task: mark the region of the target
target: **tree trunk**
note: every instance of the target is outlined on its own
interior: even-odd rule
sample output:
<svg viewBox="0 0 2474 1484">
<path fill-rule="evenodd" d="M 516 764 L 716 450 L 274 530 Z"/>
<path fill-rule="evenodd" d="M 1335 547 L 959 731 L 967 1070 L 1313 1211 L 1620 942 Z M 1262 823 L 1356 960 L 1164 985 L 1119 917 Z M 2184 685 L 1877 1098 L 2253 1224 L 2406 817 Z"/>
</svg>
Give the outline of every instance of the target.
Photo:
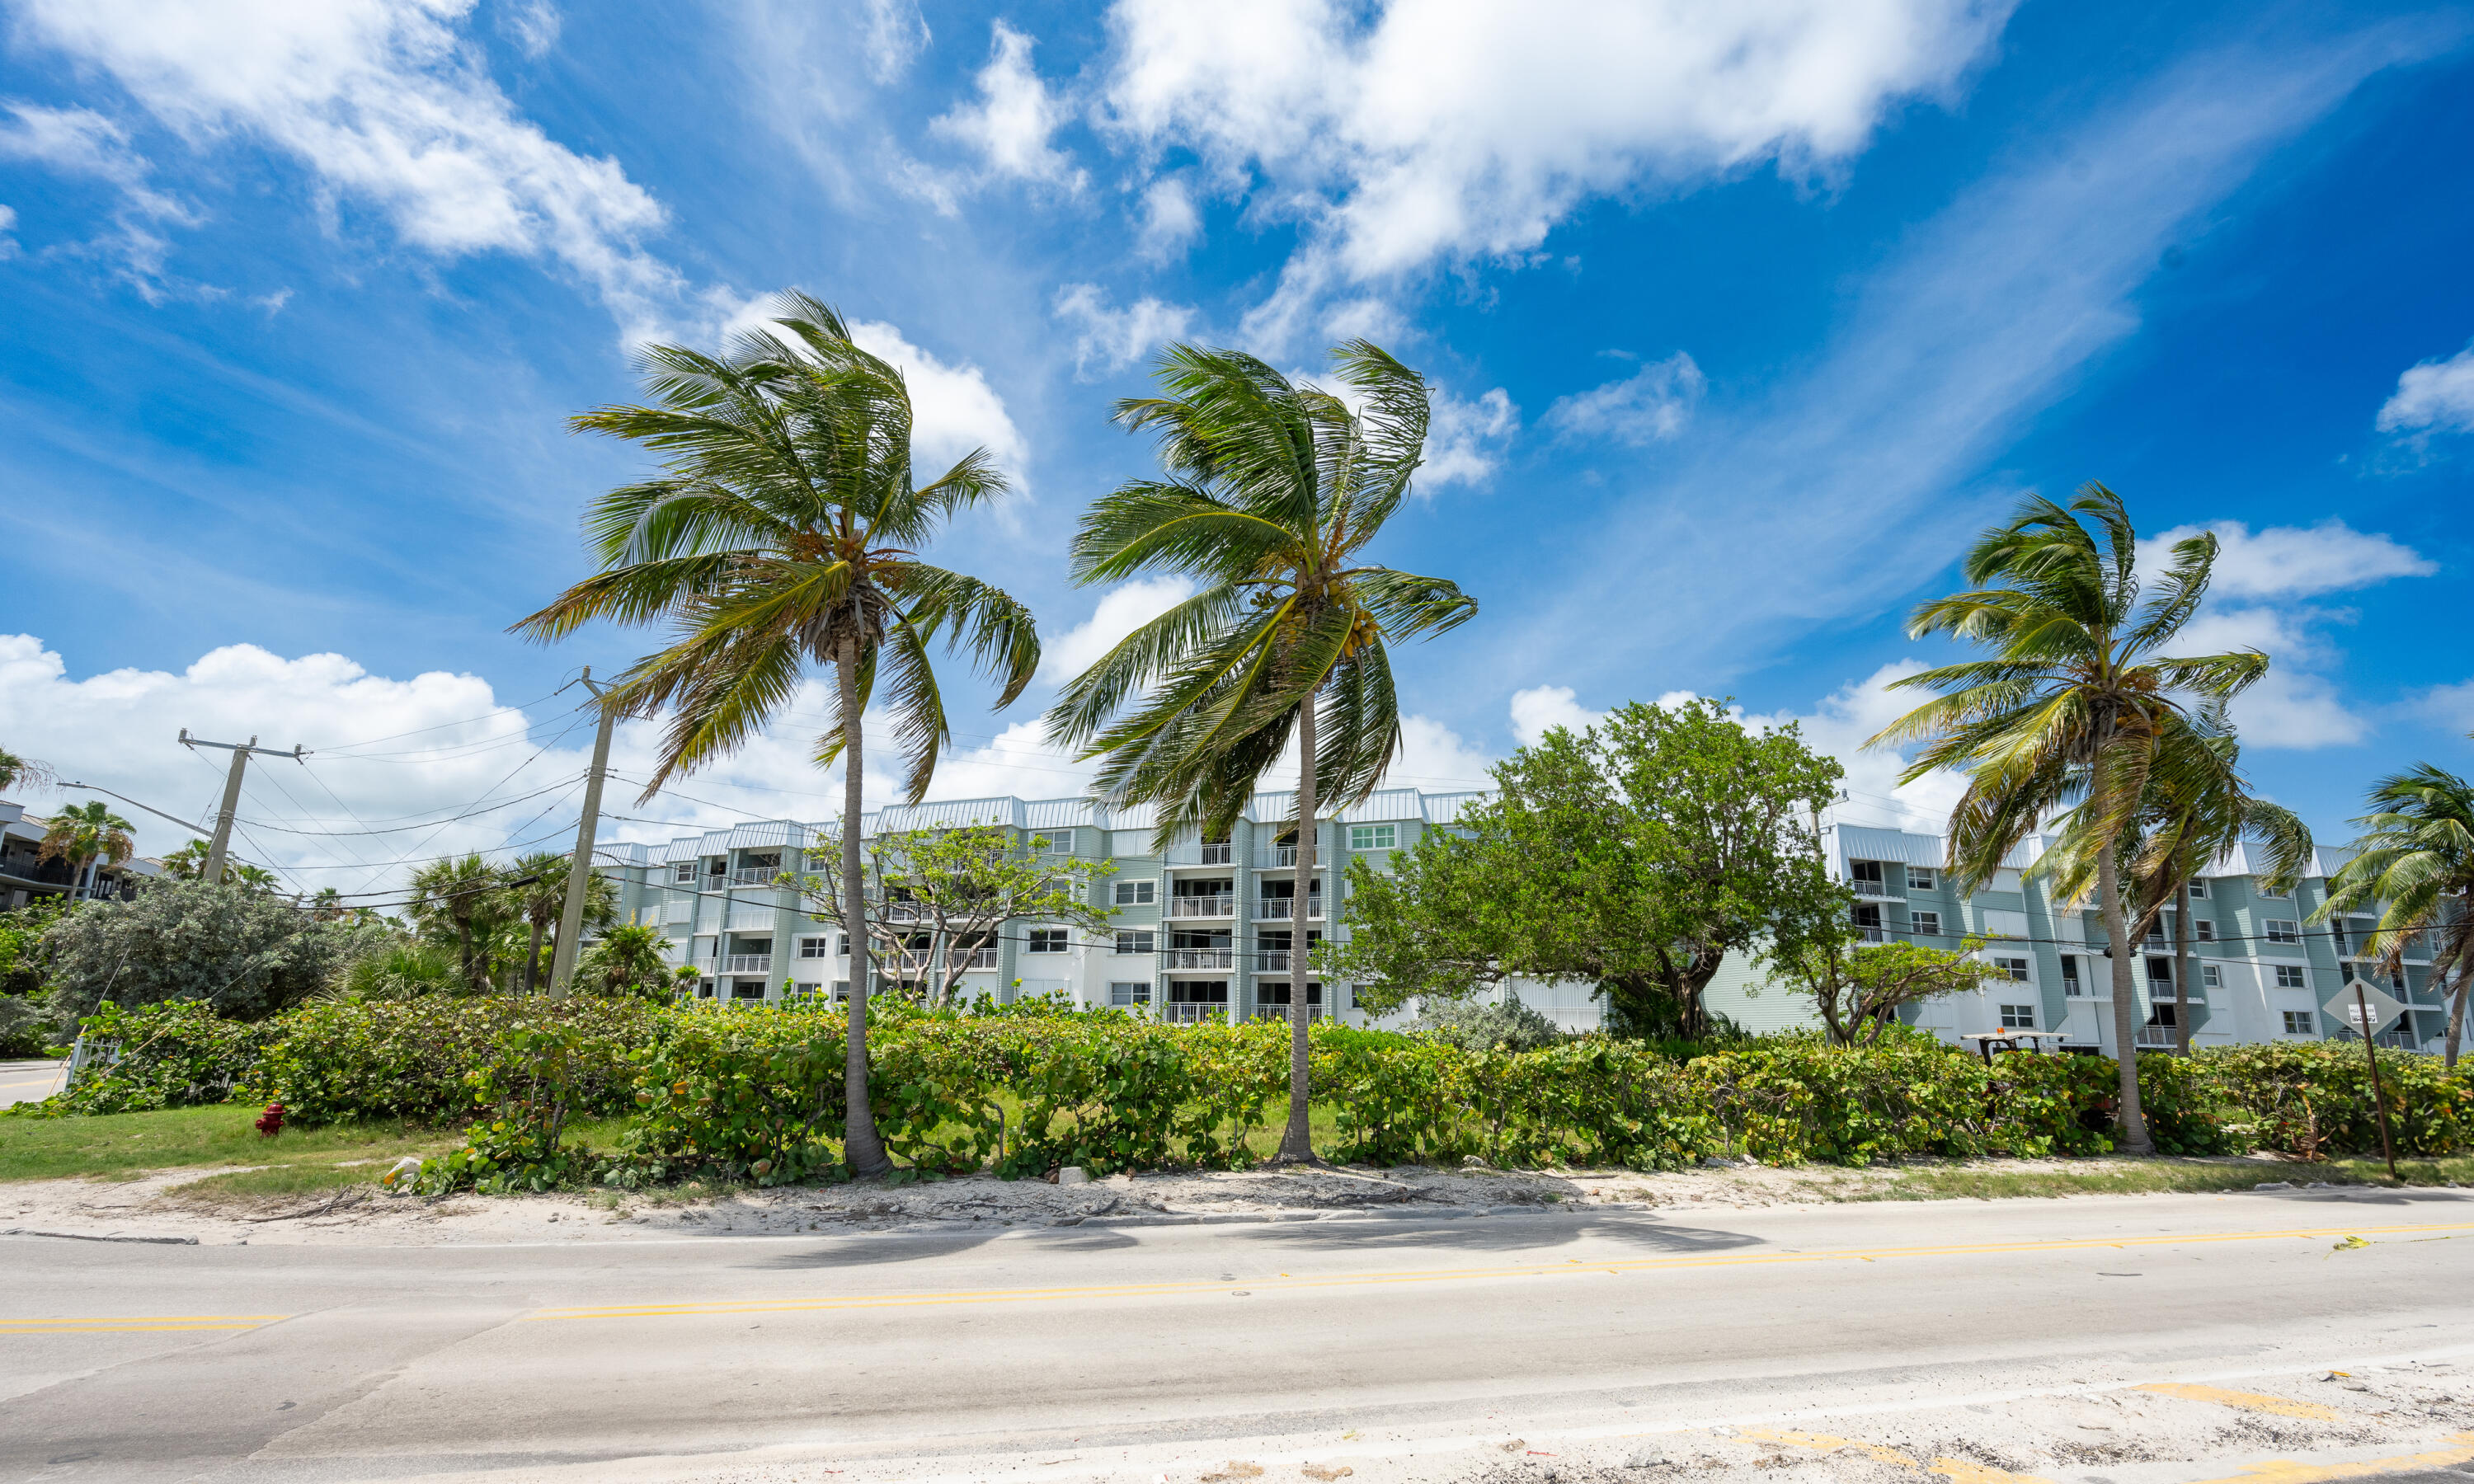
<svg viewBox="0 0 2474 1484">
<path fill-rule="evenodd" d="M 537 992 L 541 951 L 544 933 L 544 923 L 537 919 L 532 922 L 523 982 L 524 993 L 529 996 Z"/>
<path fill-rule="evenodd" d="M 2175 920 L 2176 1028 L 2178 1054 L 2185 1058 L 2192 1056 L 2193 1029 L 2190 1017 L 2190 980 L 2195 969 L 2189 888 L 2186 880 L 2177 890 Z"/>
<path fill-rule="evenodd" d="M 2109 844 L 2099 849 L 2098 869 L 2099 908 L 2112 957 L 2112 1016 L 2116 1036 L 2120 1091 L 2117 1120 L 2122 1136 L 2122 1147 L 2132 1154 L 2152 1155 L 2154 1151 L 2141 1107 L 2136 1044 L 2138 1023 L 2132 969 L 2132 952 L 2121 898 L 2118 864 Z M 2105 812 L 2105 800 L 2098 799 L 2095 811 L 2100 816 Z"/>
<path fill-rule="evenodd" d="M 461 970 L 467 993 L 477 990 L 474 971 L 474 951 L 471 927 L 469 920 L 458 920 L 457 924 Z"/>
<path fill-rule="evenodd" d="M 2444 1069 L 2453 1074 L 2460 1054 L 2469 989 L 2474 989 L 2474 966 L 2461 965 L 2457 971 L 2457 981 L 2444 1040 Z"/>
<path fill-rule="evenodd" d="M 1297 794 L 1298 842 L 1295 857 L 1295 924 L 1289 1013 L 1291 1039 L 1289 1115 L 1274 1163 L 1318 1163 L 1311 1142 L 1309 1021 L 1306 986 L 1311 973 L 1311 918 L 1317 838 L 1316 761 L 1317 748 L 1315 699 L 1310 693 L 1301 706 L 1297 728 L 1300 770 Z M 1335 906 L 1325 903 L 1326 924 L 1335 921 Z"/>
<path fill-rule="evenodd" d="M 868 1088 L 867 1002 L 872 957 L 867 937 L 861 859 L 862 784 L 861 718 L 858 681 L 859 646 L 856 639 L 845 639 L 836 661 L 845 780 L 840 846 L 844 924 L 850 945 L 846 1075 L 845 1162 L 853 1175 L 873 1176 L 888 1173 L 892 1167 L 873 1118 Z"/>
</svg>

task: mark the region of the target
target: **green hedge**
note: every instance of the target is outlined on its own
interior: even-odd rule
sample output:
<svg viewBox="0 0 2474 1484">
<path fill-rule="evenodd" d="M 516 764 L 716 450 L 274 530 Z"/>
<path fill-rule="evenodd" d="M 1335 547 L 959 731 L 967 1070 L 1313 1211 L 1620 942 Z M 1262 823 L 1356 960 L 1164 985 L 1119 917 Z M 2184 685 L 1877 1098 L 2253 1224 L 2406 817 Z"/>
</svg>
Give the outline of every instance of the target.
<svg viewBox="0 0 2474 1484">
<path fill-rule="evenodd" d="M 774 1184 L 816 1178 L 838 1165 L 843 1106 L 844 1021 L 837 1010 L 814 1003 L 743 1008 L 707 1002 L 657 1007 L 623 999 L 431 998 L 402 1002 L 322 1004 L 245 1026 L 182 1002 L 89 1017 L 86 1033 L 122 1041 L 120 1061 L 28 1114 L 118 1112 L 220 1100 L 279 1101 L 303 1124 L 384 1116 L 471 1127 L 468 1142 L 428 1182 L 504 1188 L 589 1175 L 627 1185 L 705 1174 Z M 1438 1040 L 1319 1023 L 1311 1035 L 1314 1093 L 1336 1120 L 1325 1155 L 1346 1161 L 1674 1168 L 1714 1156 L 1857 1165 L 1908 1156 L 2079 1156 L 2111 1149 L 2115 1069 L 2099 1057 L 1977 1056 L 1904 1032 L 1858 1051 L 1796 1035 L 1743 1041 L 1683 1061 L 1644 1042 L 1584 1037 L 1528 1052 L 1470 1051 Z M 971 1015 L 929 1014 L 897 1004 L 879 1006 L 871 1024 L 870 1092 L 882 1135 L 898 1162 L 919 1175 L 989 1169 L 1013 1177 L 1076 1163 L 1098 1173 L 1177 1164 L 1226 1168 L 1249 1161 L 1248 1138 L 1285 1117 L 1288 1036 L 1285 1024 L 1168 1026 L 1121 1012 L 1066 1013 L 1033 1004 Z M 2377 1129 L 2359 1046 L 2323 1041 L 2141 1057 L 2143 1098 L 2161 1152 L 2217 1156 L 2264 1147 L 2309 1156 L 2376 1150 Z M 2390 1053 L 2382 1062 L 2399 1155 L 2437 1156 L 2474 1148 L 2474 1084 L 2426 1057 Z M 587 1171 L 561 1148 L 560 1132 L 573 1117 L 629 1114 L 617 1158 Z"/>
</svg>

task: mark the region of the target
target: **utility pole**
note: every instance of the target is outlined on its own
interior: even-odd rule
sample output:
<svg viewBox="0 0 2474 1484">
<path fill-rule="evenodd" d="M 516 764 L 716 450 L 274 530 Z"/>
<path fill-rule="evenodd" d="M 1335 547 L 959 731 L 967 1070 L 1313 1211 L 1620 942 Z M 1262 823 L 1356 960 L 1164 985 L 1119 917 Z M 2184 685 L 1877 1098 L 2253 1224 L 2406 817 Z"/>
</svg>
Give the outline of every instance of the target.
<svg viewBox="0 0 2474 1484">
<path fill-rule="evenodd" d="M 180 733 L 180 743 L 194 750 L 201 747 L 229 750 L 231 754 L 225 789 L 201 879 L 220 884 L 238 804 L 247 756 L 254 753 L 302 761 L 308 755 L 299 744 L 288 753 L 257 747 L 255 734 L 244 744 L 220 743 L 193 737 L 182 728 Z"/>
<path fill-rule="evenodd" d="M 594 854 L 596 826 L 616 715 L 606 701 L 606 687 L 595 685 L 586 665 L 579 679 L 601 710 L 579 824 L 575 850 L 570 866 L 559 933 L 555 943 L 549 993 L 553 998 L 568 994 L 576 960 Z"/>
</svg>

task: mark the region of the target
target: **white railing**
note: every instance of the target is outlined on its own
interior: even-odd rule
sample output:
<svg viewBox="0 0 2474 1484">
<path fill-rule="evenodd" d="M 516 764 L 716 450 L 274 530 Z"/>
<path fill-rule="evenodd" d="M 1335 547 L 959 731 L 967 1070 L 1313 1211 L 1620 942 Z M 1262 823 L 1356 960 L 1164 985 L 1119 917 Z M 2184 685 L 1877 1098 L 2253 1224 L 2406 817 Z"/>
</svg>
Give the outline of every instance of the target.
<svg viewBox="0 0 2474 1484">
<path fill-rule="evenodd" d="M 1198 849 L 1198 863 L 1203 865 L 1225 865 L 1231 862 L 1231 847 L 1228 842 L 1201 843 Z"/>
<path fill-rule="evenodd" d="M 1294 868 L 1297 863 L 1297 850 L 1293 846 L 1266 848 L 1256 852 L 1256 869 L 1283 869 Z"/>
<path fill-rule="evenodd" d="M 1233 893 L 1209 896 L 1172 896 L 1169 900 L 1169 916 L 1174 919 L 1226 918 L 1235 916 L 1235 897 Z"/>
<path fill-rule="evenodd" d="M 928 969 L 934 957 L 930 950 L 903 950 L 882 954 L 882 964 L 886 969 L 896 971 Z"/>
<path fill-rule="evenodd" d="M 1167 950 L 1168 967 L 1172 969 L 1228 969 L 1233 967 L 1233 949 L 1201 949 L 1183 948 Z"/>
<path fill-rule="evenodd" d="M 1856 880 L 1851 883 L 1858 897 L 1880 899 L 1904 899 L 1904 892 L 1885 881 L 1874 881 Z"/>
<path fill-rule="evenodd" d="M 1860 941 L 1869 944 L 1881 944 L 1886 942 L 1885 930 L 1878 925 L 1864 925 L 1859 924 L 1857 930 Z"/>
<path fill-rule="evenodd" d="M 1171 1001 L 1161 1006 L 1160 1018 L 1170 1023 L 1206 1023 L 1226 1018 L 1227 1007 L 1225 1003 Z"/>
<path fill-rule="evenodd" d="M 2179 1045 L 2177 1028 L 2172 1026 L 2153 1025 L 2143 1025 L 2138 1028 L 2135 1038 L 2135 1045 L 2140 1048 L 2160 1049 L 2177 1049 Z"/>
<path fill-rule="evenodd" d="M 782 867 L 743 867 L 731 873 L 730 879 L 733 884 L 741 886 L 769 885 L 782 874 Z"/>
<path fill-rule="evenodd" d="M 1293 1007 L 1281 1005 L 1259 1006 L 1254 1013 L 1253 1018 L 1259 1021 L 1273 1020 L 1291 1021 Z M 1321 1018 L 1323 1014 L 1323 1006 L 1310 1004 L 1304 1007 L 1306 1017 L 1309 1022 Z"/>
<path fill-rule="evenodd" d="M 923 921 L 924 905 L 913 900 L 870 903 L 870 910 L 878 922 L 892 923 L 915 923 Z"/>
<path fill-rule="evenodd" d="M 725 973 L 766 973 L 770 971 L 771 954 L 737 954 L 722 956 L 717 962 L 719 971 Z"/>
<path fill-rule="evenodd" d="M 966 956 L 967 961 L 965 967 L 972 969 L 992 969 L 998 967 L 999 948 L 988 946 L 969 950 Z"/>
<path fill-rule="evenodd" d="M 1262 921 L 1294 921 L 1296 912 L 1296 898 L 1292 897 L 1266 897 L 1258 899 L 1255 919 Z M 1320 893 L 1315 893 L 1308 898 L 1308 917 L 1318 919 L 1322 918 L 1322 899 Z"/>
<path fill-rule="evenodd" d="M 1258 971 L 1269 972 L 1290 972 L 1293 957 L 1293 950 L 1270 950 L 1258 953 Z"/>
</svg>

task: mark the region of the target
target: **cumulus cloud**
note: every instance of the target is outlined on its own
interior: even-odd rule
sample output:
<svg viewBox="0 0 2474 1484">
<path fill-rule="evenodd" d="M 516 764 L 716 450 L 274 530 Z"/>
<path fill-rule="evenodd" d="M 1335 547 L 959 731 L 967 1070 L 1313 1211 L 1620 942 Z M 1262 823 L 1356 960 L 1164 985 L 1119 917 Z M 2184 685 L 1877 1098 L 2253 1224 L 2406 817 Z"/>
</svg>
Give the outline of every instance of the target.
<svg viewBox="0 0 2474 1484">
<path fill-rule="evenodd" d="M 1112 306 L 1104 291 L 1091 283 L 1075 283 L 1059 289 L 1052 308 L 1057 318 L 1076 327 L 1075 362 L 1078 374 L 1089 374 L 1094 368 L 1104 371 L 1124 369 L 1159 345 L 1187 338 L 1196 310 L 1147 296 L 1121 309 Z"/>
<path fill-rule="evenodd" d="M 1491 389 L 1472 401 L 1464 400 L 1438 387 L 1430 391 L 1430 418 L 1417 487 L 1427 491 L 1447 484 L 1481 485 L 1490 480 L 1500 463 L 1501 450 L 1519 427 L 1518 410 L 1503 388 Z"/>
<path fill-rule="evenodd" d="M 2269 527 L 2254 533 L 2241 521 L 2177 526 L 2142 540 L 2143 576 L 2152 579 L 2165 568 L 2171 545 L 2203 532 L 2214 532 L 2220 543 L 2209 592 L 2216 598 L 2306 597 L 2364 587 L 2397 577 L 2433 575 L 2438 564 L 2384 534 L 2355 532 L 2340 517 L 2331 516 L 2310 527 Z"/>
<path fill-rule="evenodd" d="M 1597 725 L 1607 713 L 1579 706 L 1573 687 L 1547 685 L 1516 691 L 1510 702 L 1510 719 L 1516 744 L 1530 747 L 1542 740 L 1550 730 L 1561 728 L 1577 732 Z"/>
<path fill-rule="evenodd" d="M 1905 658 L 1883 665 L 1863 680 L 1848 682 L 1827 696 L 1809 712 L 1741 713 L 1742 721 L 1758 730 L 1772 730 L 1793 722 L 1807 746 L 1837 760 L 1847 769 L 1841 787 L 1845 796 L 1832 814 L 1845 822 L 1938 834 L 1945 832 L 1952 808 L 1965 791 L 1964 778 L 1947 769 L 1935 770 L 1908 784 L 1899 780 L 1908 762 L 1897 750 L 1868 750 L 1864 744 L 1883 728 L 1929 697 L 1928 692 L 1891 689 L 1894 682 L 1928 667 L 1919 659 Z"/>
<path fill-rule="evenodd" d="M 1561 436 L 1569 439 L 1600 439 L 1635 447 L 1676 438 L 1684 429 L 1706 388 L 1706 378 L 1689 354 L 1680 350 L 1663 360 L 1644 364 L 1631 376 L 1556 400 L 1542 421 Z"/>
<path fill-rule="evenodd" d="M 1167 177 L 1152 181 L 1143 190 L 1141 226 L 1136 253 L 1147 261 L 1164 262 L 1185 249 L 1201 231 L 1201 216 L 1188 186 L 1180 177 Z"/>
<path fill-rule="evenodd" d="M 1041 678 L 1053 684 L 1063 684 L 1104 656 L 1132 632 L 1192 595 L 1196 589 L 1190 581 L 1177 576 L 1131 581 L 1106 591 L 1100 599 L 1090 617 L 1062 634 L 1043 640 Z"/>
<path fill-rule="evenodd" d="M 2255 648 L 2272 658 L 2268 676 L 2235 700 L 2229 710 L 2245 743 L 2258 747 L 2308 750 L 2357 743 L 2369 734 L 2367 720 L 2345 702 L 2325 671 L 2341 661 L 2341 654 L 2322 635 L 2321 627 L 2346 616 L 2301 605 L 2226 606 L 2208 604 L 2171 646 L 2176 654 L 2202 655 Z"/>
<path fill-rule="evenodd" d="M 992 177 L 1046 182 L 1079 190 L 1084 180 L 1068 156 L 1054 147 L 1050 140 L 1066 114 L 1031 63 L 1032 38 L 999 19 L 992 26 L 991 60 L 977 76 L 978 103 L 958 107 L 931 122 L 931 132 L 963 144 L 979 156 L 985 169 Z"/>
<path fill-rule="evenodd" d="M 446 257 L 496 251 L 555 262 L 593 287 L 631 335 L 651 334 L 688 289 L 676 269 L 643 249 L 640 239 L 664 225 L 664 210 L 613 161 L 576 154 L 521 114 L 454 29 L 471 7 L 451 0 L 329 0 L 316 5 L 272 6 L 227 0 L 28 0 L 16 10 L 20 33 L 110 77 L 145 112 L 199 149 L 237 134 L 262 141 L 306 167 L 325 195 L 374 207 L 408 246 Z"/>
<path fill-rule="evenodd" d="M 848 325 L 854 343 L 904 371 L 913 408 L 912 446 L 920 479 L 934 479 L 973 448 L 984 447 L 1017 488 L 1023 488 L 1029 446 L 1010 418 L 1003 401 L 979 367 L 969 363 L 950 364 L 910 343 L 895 325 L 861 320 Z"/>
<path fill-rule="evenodd" d="M 1907 97 L 1948 97 L 1999 33 L 2011 6 L 2001 0 L 1767 0 L 1715 8 L 1582 3 L 1559 7 L 1550 24 L 1522 9 L 1415 0 L 1362 7 L 1336 0 L 1270 0 L 1243 7 L 1194 6 L 1174 0 L 1119 0 L 1109 13 L 1114 44 L 1102 90 L 1106 122 L 1152 156 L 1190 150 L 1223 189 L 1311 228 L 1281 293 L 1310 298 L 1336 282 L 1372 282 L 1442 261 L 1528 253 L 1584 200 L 1659 185 L 1675 188 L 1772 163 L 1797 177 L 1822 172 L 1862 149 L 1886 111 Z"/>
<path fill-rule="evenodd" d="M 2380 431 L 2393 433 L 2474 433 L 2474 345 L 2446 359 L 2421 362 L 2401 373 L 2396 390 L 2380 409 L 2375 422 Z"/>
</svg>

